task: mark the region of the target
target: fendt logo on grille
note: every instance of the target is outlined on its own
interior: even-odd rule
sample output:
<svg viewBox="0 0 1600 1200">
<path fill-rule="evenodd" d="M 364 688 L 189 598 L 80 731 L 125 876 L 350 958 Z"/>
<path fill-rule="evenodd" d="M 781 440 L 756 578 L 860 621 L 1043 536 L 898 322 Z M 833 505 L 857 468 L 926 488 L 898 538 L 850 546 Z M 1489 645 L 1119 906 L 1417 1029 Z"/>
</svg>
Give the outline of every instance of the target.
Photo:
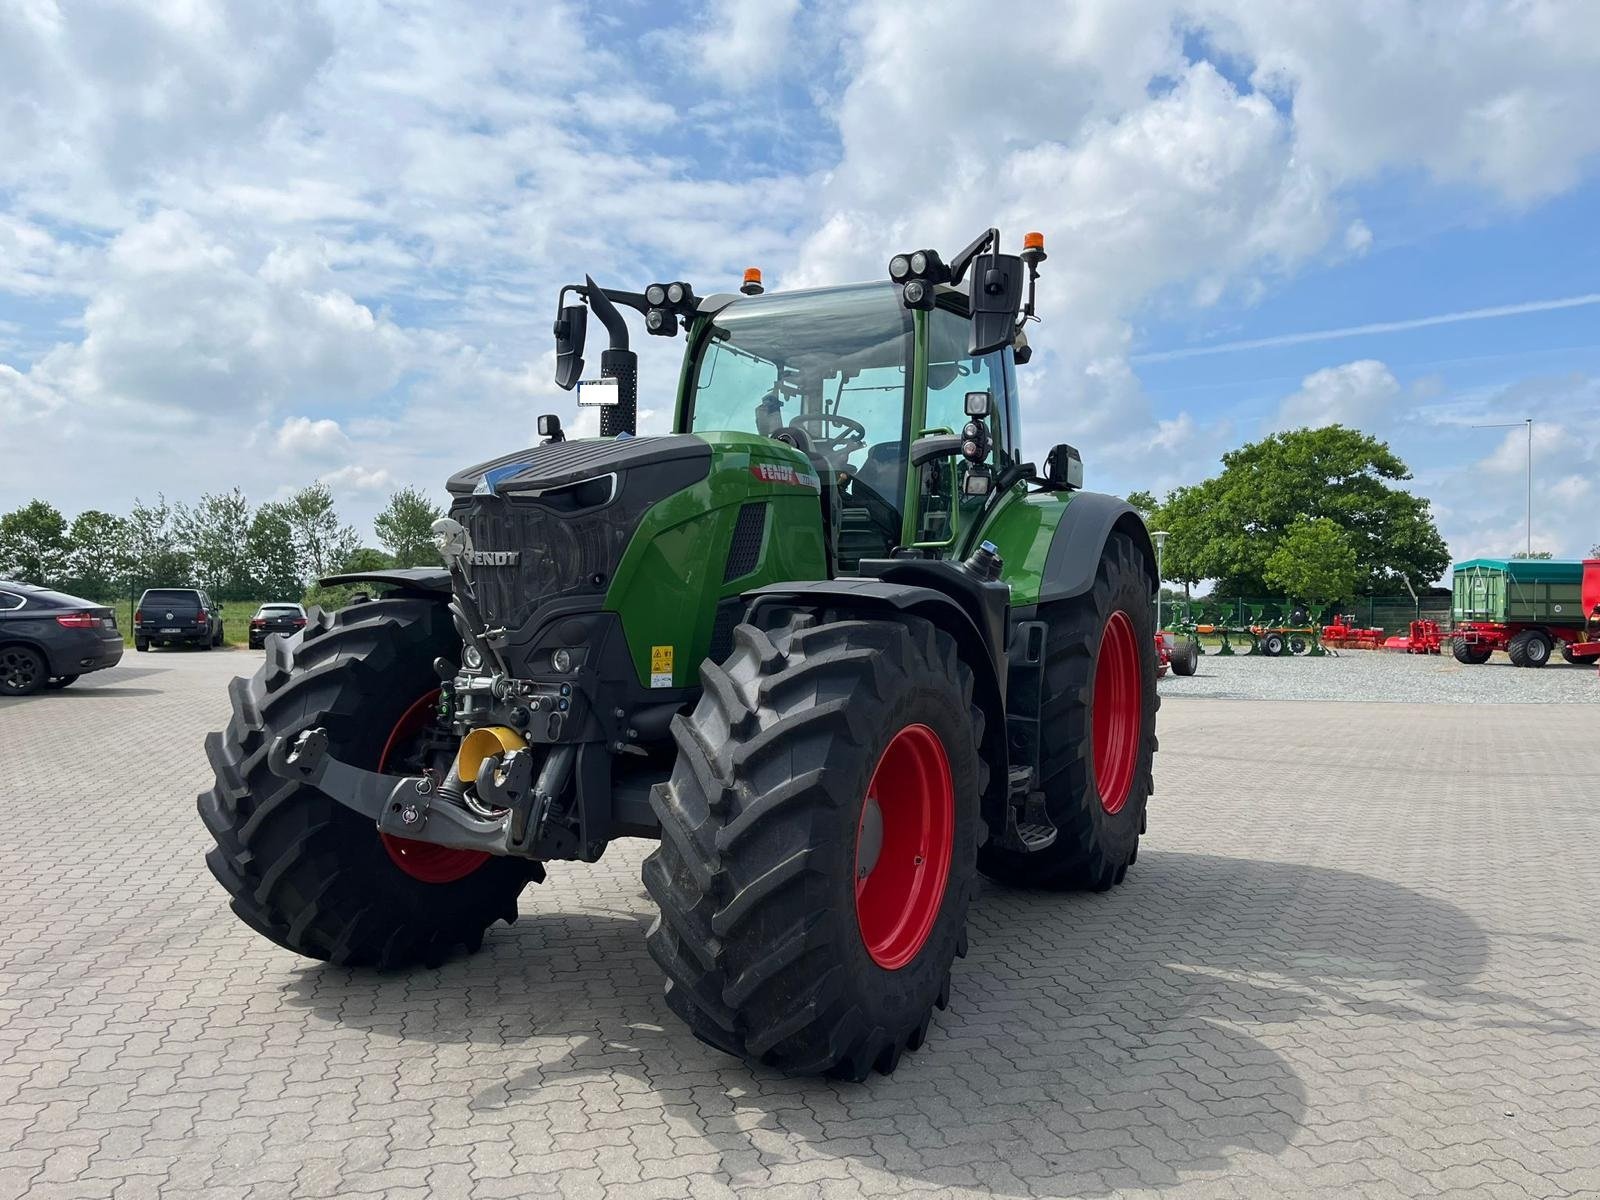
<svg viewBox="0 0 1600 1200">
<path fill-rule="evenodd" d="M 518 564 L 520 557 L 520 551 L 496 551 L 472 550 L 466 555 L 468 562 L 475 566 L 512 566 Z"/>
</svg>

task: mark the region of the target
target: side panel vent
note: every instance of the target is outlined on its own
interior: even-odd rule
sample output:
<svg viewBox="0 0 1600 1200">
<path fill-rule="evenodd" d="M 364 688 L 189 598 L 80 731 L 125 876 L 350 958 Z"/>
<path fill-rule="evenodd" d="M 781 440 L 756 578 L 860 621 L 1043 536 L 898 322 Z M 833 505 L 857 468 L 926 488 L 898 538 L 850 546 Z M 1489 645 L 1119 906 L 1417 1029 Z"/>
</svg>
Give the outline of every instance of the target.
<svg viewBox="0 0 1600 1200">
<path fill-rule="evenodd" d="M 733 529 L 723 582 L 727 583 L 752 573 L 759 563 L 764 538 L 768 505 L 764 502 L 751 502 L 742 506 Z"/>
</svg>

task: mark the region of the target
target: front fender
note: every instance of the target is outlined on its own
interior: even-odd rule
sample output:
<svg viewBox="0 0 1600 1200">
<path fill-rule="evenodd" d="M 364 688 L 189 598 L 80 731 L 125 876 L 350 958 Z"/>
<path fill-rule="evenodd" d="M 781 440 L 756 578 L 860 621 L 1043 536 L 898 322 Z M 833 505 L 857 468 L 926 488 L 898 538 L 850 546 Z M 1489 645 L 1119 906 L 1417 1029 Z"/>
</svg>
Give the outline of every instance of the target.
<svg viewBox="0 0 1600 1200">
<path fill-rule="evenodd" d="M 329 587 L 368 582 L 383 584 L 396 588 L 402 593 L 429 599 L 449 599 L 452 589 L 449 572 L 441 566 L 432 567 L 402 568 L 348 573 L 329 576 L 319 581 L 322 586 Z"/>
</svg>

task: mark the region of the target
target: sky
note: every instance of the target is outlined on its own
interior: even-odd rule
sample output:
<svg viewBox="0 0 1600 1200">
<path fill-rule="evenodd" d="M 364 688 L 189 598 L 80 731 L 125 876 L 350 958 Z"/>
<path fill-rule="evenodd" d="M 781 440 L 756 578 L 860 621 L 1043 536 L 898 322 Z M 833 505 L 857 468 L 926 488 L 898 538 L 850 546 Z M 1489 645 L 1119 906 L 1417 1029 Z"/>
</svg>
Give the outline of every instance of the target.
<svg viewBox="0 0 1600 1200">
<path fill-rule="evenodd" d="M 1035 228 L 1048 238 L 1033 362 L 1020 370 L 1026 450 L 1072 441 L 1096 491 L 1165 490 L 1216 473 L 1222 452 L 1275 430 L 1340 421 L 1384 438 L 1412 468 L 1457 559 L 1525 548 L 1527 418 L 1533 418 L 1533 548 L 1573 557 L 1600 539 L 1600 3 L 1576 0 L 1303 3 L 1299 0 L 1121 0 L 1093 3 L 846 2 L 433 4 L 362 0 L 236 4 L 14 0 L 0 7 L 0 512 L 39 496 L 72 514 L 241 487 L 257 503 L 323 479 L 364 536 L 392 488 L 413 483 L 440 497 L 453 470 L 531 442 L 541 412 L 577 426 L 573 397 L 553 387 L 550 330 L 558 287 L 588 273 L 614 287 L 685 278 L 702 294 L 734 290 L 744 266 L 762 266 L 769 289 L 882 277 L 892 253 L 929 245 L 951 253 L 993 223 L 1011 243 Z M 666 430 L 680 345 L 640 331 L 642 432 Z"/>
</svg>

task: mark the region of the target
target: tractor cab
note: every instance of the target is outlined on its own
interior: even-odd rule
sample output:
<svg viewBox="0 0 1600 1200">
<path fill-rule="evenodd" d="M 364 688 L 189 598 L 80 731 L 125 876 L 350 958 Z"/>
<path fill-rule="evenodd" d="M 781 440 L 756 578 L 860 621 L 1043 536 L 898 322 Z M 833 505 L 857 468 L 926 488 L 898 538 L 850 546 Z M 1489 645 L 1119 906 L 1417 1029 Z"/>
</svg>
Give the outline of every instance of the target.
<svg viewBox="0 0 1600 1200">
<path fill-rule="evenodd" d="M 690 331 L 675 420 L 677 433 L 741 430 L 784 442 L 807 454 L 821 481 L 823 512 L 838 573 L 849 574 L 861 560 L 908 552 L 929 556 L 947 555 L 983 504 L 994 475 L 1014 462 L 1015 378 L 1011 345 L 970 355 L 966 296 L 949 289 L 927 311 L 905 308 L 893 283 L 884 282 L 737 298 L 700 316 Z M 969 453 L 923 452 L 965 432 Z"/>
<path fill-rule="evenodd" d="M 946 265 L 932 249 L 893 256 L 886 281 L 766 294 L 752 268 L 740 295 L 697 296 L 688 283 L 653 284 L 640 294 L 603 288 L 591 280 L 563 289 L 556 326 L 558 386 L 579 389 L 579 403 L 601 403 L 601 436 L 635 433 L 636 362 L 618 304 L 644 313 L 647 333 L 687 338 L 672 430 L 679 435 L 742 433 L 786 444 L 806 456 L 817 476 L 830 575 L 852 575 L 864 560 L 964 557 L 1000 495 L 1025 480 L 1057 489 L 1081 485 L 1081 465 L 1071 447 L 1057 447 L 1043 479 L 1020 459 L 1015 363 L 1028 360 L 1023 325 L 1032 318 L 1038 266 L 1046 259 L 1041 235 L 1029 234 L 1021 255 L 1000 254 L 998 230 L 989 229 Z M 582 381 L 584 340 L 591 312 L 611 335 L 598 380 Z"/>
</svg>

